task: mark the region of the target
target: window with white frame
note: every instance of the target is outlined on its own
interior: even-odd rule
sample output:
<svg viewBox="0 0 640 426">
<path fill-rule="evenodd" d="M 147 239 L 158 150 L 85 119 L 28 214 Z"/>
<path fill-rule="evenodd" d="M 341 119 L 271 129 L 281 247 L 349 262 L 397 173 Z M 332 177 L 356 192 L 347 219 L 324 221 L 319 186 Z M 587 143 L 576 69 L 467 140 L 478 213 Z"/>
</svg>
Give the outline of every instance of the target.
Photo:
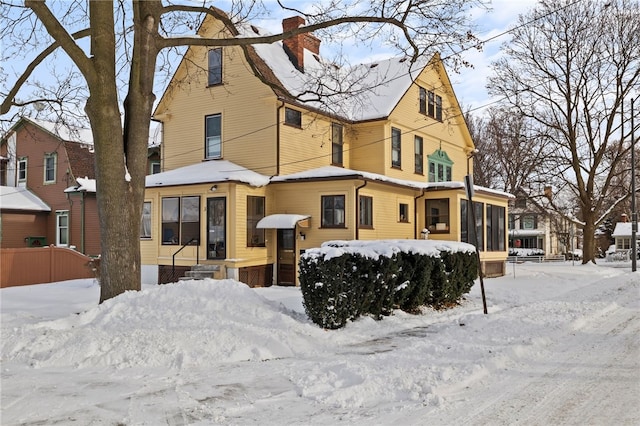
<svg viewBox="0 0 640 426">
<path fill-rule="evenodd" d="M 44 155 L 44 183 L 54 183 L 56 180 L 56 171 L 57 155 L 54 151 L 54 153 L 48 153 Z"/>
<path fill-rule="evenodd" d="M 56 246 L 69 246 L 69 210 L 63 210 L 61 211 L 56 211 Z"/>
<path fill-rule="evenodd" d="M 18 183 L 26 183 L 27 179 L 27 169 L 28 161 L 27 157 L 23 157 L 18 160 L 18 169 L 17 171 Z"/>
<path fill-rule="evenodd" d="M 151 209 L 152 203 L 149 201 L 145 201 L 143 205 L 143 209 L 142 214 L 140 232 L 140 238 L 150 239 L 152 235 L 151 234 Z"/>
</svg>

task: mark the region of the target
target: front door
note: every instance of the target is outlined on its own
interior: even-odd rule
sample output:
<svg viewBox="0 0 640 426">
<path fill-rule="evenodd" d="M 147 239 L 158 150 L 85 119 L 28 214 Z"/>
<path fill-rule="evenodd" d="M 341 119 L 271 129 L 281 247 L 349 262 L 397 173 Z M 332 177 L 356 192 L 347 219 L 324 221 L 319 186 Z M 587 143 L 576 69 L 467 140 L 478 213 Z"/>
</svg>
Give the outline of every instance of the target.
<svg viewBox="0 0 640 426">
<path fill-rule="evenodd" d="M 207 259 L 226 259 L 226 197 L 213 197 L 207 199 Z"/>
<path fill-rule="evenodd" d="M 285 286 L 291 286 L 295 285 L 296 272 L 295 251 L 295 234 L 294 229 L 277 229 L 277 284 Z"/>
</svg>

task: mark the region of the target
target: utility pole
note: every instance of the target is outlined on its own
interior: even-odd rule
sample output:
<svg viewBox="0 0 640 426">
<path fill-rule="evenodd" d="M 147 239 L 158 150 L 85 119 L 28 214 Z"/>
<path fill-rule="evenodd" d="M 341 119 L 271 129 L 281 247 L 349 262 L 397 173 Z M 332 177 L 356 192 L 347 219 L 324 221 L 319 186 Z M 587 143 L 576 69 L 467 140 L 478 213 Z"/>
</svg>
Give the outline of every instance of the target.
<svg viewBox="0 0 640 426">
<path fill-rule="evenodd" d="M 632 213 L 631 236 L 631 246 L 632 268 L 632 272 L 635 272 L 637 268 L 637 236 L 638 220 L 636 206 L 636 180 L 635 171 L 636 167 L 635 160 L 635 141 L 634 108 L 634 97 L 631 100 L 631 193 Z"/>
</svg>

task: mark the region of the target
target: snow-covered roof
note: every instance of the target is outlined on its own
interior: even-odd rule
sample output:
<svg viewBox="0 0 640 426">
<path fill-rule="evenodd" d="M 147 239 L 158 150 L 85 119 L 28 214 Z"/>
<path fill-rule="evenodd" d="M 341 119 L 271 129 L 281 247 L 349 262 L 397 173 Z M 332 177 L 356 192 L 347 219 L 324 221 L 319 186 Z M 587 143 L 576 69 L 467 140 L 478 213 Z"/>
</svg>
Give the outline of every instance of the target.
<svg viewBox="0 0 640 426">
<path fill-rule="evenodd" d="M 274 214 L 272 215 L 266 216 L 259 221 L 256 226 L 259 229 L 293 229 L 299 221 L 304 220 L 310 218 L 310 215 L 288 214 Z"/>
<path fill-rule="evenodd" d="M 618 222 L 612 234 L 612 237 L 630 237 L 632 232 L 632 223 L 630 222 Z"/>
<path fill-rule="evenodd" d="M 0 186 L 0 208 L 4 210 L 48 211 L 52 209 L 41 199 L 26 188 L 20 187 Z"/>
<path fill-rule="evenodd" d="M 379 181 L 402 186 L 418 190 L 439 189 L 465 189 L 464 182 L 421 182 L 410 180 L 398 179 L 379 174 L 339 167 L 333 166 L 319 167 L 321 168 L 312 169 L 287 175 L 277 176 L 271 178 L 271 182 L 286 182 L 302 180 L 311 180 L 327 178 L 360 178 L 375 181 Z M 513 198 L 512 194 L 476 185 L 474 185 L 474 191 L 489 193 L 502 197 Z"/>
<path fill-rule="evenodd" d="M 69 187 L 65 189 L 64 193 L 79 192 L 89 192 L 96 193 L 96 180 L 85 177 L 86 178 L 77 178 L 76 180 L 77 184 Z"/>
<path fill-rule="evenodd" d="M 23 119 L 31 122 L 37 126 L 54 135 L 62 140 L 93 145 L 93 136 L 90 129 L 68 125 L 57 122 L 53 122 L 27 117 L 23 117 Z"/>
<path fill-rule="evenodd" d="M 146 179 L 146 187 L 156 187 L 203 183 L 228 182 L 242 182 L 257 187 L 264 186 L 269 183 L 269 177 L 260 174 L 226 160 L 211 160 L 147 176 Z"/>
<path fill-rule="evenodd" d="M 304 48 L 304 73 L 297 69 L 293 64 L 284 49 L 282 40 L 269 44 L 257 44 L 252 46 L 256 53 L 271 70 L 287 92 L 311 107 L 325 109 L 327 103 L 332 105 L 332 112 L 354 121 L 374 119 L 388 116 L 431 58 L 422 57 L 413 64 L 407 57 L 399 57 L 363 64 L 340 67 Z M 254 37 L 257 30 L 260 35 L 271 35 L 270 31 L 250 25 L 236 25 L 240 37 Z M 310 88 L 320 93 L 329 102 L 321 103 L 316 101 L 318 93 L 307 94 Z"/>
</svg>

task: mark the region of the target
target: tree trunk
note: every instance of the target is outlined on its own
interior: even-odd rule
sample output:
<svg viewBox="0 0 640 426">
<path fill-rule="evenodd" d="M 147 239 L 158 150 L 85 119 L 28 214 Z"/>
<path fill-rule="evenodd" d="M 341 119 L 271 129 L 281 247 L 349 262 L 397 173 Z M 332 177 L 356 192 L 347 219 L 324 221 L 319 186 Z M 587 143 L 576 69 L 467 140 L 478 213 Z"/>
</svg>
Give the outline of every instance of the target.
<svg viewBox="0 0 640 426">
<path fill-rule="evenodd" d="M 596 228 L 593 215 L 588 215 L 585 219 L 585 224 L 583 230 L 583 258 L 582 263 L 585 264 L 589 262 L 595 263 L 595 230 Z"/>
<path fill-rule="evenodd" d="M 140 183 L 140 170 L 135 170 L 136 180 L 131 179 L 126 166 L 124 136 L 118 100 L 115 66 L 115 37 L 113 15 L 113 4 L 109 2 L 90 2 L 90 16 L 92 31 L 91 47 L 93 64 L 95 71 L 89 83 L 90 94 L 85 109 L 90 121 L 94 139 L 96 179 L 96 191 L 101 234 L 100 303 L 129 290 L 141 290 L 140 264 L 139 229 L 141 217 L 144 182 Z M 146 148 L 149 126 L 143 142 Z"/>
</svg>

